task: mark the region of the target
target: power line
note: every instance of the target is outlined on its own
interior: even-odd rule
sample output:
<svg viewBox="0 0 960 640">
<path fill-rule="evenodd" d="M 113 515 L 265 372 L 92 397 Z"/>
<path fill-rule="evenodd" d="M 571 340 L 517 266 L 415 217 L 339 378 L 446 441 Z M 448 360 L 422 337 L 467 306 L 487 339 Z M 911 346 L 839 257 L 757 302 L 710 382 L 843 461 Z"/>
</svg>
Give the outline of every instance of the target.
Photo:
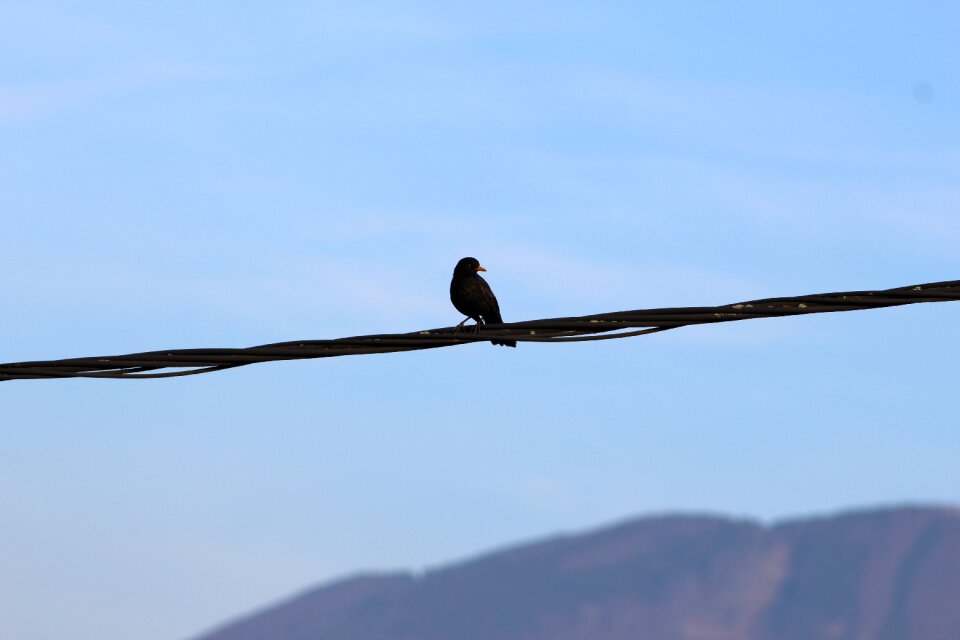
<svg viewBox="0 0 960 640">
<path fill-rule="evenodd" d="M 712 307 L 667 308 L 625 311 L 582 316 L 485 325 L 475 334 L 471 328 L 457 332 L 454 326 L 407 333 L 358 336 L 329 340 L 305 340 L 262 345 L 248 348 L 188 349 L 156 351 L 123 355 L 0 364 L 0 380 L 85 377 L 98 378 L 158 378 L 201 374 L 263 362 L 419 350 L 506 339 L 522 342 L 567 342 L 627 338 L 694 325 L 754 319 L 883 308 L 912 304 L 960 300 L 960 281 L 945 281 L 884 290 L 842 292 L 764 299 Z"/>
</svg>

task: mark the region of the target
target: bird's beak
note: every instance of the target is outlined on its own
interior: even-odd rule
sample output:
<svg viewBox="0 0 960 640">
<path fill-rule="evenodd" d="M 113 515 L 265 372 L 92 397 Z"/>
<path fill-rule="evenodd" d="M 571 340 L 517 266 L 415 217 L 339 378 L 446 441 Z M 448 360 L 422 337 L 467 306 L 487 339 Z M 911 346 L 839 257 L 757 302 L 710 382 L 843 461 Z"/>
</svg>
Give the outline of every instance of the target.
<svg viewBox="0 0 960 640">
<path fill-rule="evenodd" d="M 488 271 L 482 266 L 478 266 L 476 269 L 476 271 Z"/>
</svg>

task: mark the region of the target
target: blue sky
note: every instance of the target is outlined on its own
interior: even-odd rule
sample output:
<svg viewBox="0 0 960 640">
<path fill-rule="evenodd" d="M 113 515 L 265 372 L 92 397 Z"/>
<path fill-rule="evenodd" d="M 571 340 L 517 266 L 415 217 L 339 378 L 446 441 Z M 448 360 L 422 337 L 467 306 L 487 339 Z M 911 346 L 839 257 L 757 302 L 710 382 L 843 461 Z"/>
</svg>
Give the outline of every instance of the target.
<svg viewBox="0 0 960 640">
<path fill-rule="evenodd" d="M 446 298 L 451 267 L 465 254 L 482 260 L 508 320 L 659 306 L 718 304 L 766 296 L 887 287 L 960 277 L 960 41 L 955 37 L 960 11 L 947 3 L 483 3 L 195 3 L 0 3 L 0 361 L 13 361 L 179 347 L 232 346 L 449 325 L 461 320 Z M 365 568 L 421 568 L 506 543 L 652 512 L 694 509 L 771 519 L 877 504 L 960 501 L 959 436 L 954 412 L 960 307 L 946 305 L 712 326 L 612 343 L 522 346 L 514 351 L 479 345 L 433 352 L 272 364 L 176 380 L 10 382 L 0 385 L 0 636 L 26 640 L 176 639 L 319 581 Z"/>
</svg>

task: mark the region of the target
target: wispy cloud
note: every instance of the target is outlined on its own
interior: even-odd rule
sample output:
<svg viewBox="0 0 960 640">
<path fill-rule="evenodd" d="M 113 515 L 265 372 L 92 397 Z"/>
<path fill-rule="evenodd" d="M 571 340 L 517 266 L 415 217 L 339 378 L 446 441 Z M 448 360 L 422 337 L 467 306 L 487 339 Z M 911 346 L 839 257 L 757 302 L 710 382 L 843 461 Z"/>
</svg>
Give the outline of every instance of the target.
<svg viewBox="0 0 960 640">
<path fill-rule="evenodd" d="M 191 64 L 170 60 L 159 60 L 148 63 L 121 67 L 91 75 L 77 75 L 61 79 L 19 84 L 0 84 L 0 126 L 17 124 L 41 118 L 54 116 L 96 103 L 100 101 L 150 87 L 200 79 L 207 79 L 227 76 L 230 72 L 209 66 Z"/>
</svg>

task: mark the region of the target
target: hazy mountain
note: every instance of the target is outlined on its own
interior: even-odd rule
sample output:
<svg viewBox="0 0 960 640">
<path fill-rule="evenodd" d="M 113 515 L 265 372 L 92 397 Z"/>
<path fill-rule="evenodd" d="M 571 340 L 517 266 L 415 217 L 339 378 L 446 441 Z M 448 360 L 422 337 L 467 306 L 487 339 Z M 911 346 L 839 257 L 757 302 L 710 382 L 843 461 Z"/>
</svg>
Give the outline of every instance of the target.
<svg viewBox="0 0 960 640">
<path fill-rule="evenodd" d="M 359 576 L 323 586 L 202 636 L 202 640 L 899 640 L 958 640 L 960 636 L 960 510 L 911 508 L 872 511 L 790 522 L 769 528 L 750 521 L 688 516 L 646 518 L 579 535 L 565 536 L 501 551 L 415 576 L 406 573 Z"/>
</svg>

